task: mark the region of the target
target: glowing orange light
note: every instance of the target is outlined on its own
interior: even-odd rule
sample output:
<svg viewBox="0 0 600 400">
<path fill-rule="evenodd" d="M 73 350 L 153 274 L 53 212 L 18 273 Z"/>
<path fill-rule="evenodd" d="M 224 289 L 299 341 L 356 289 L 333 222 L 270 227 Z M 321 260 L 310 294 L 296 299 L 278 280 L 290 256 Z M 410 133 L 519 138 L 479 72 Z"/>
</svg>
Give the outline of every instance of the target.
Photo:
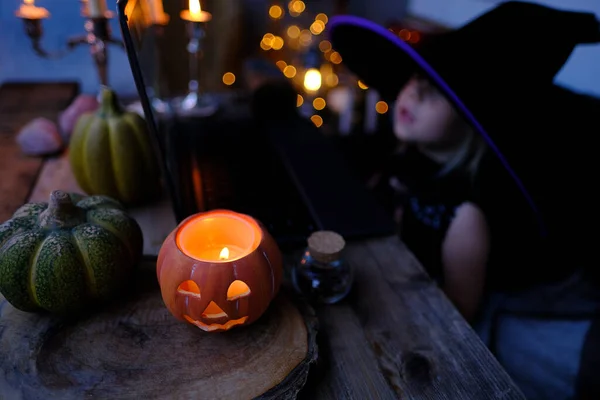
<svg viewBox="0 0 600 400">
<path fill-rule="evenodd" d="M 272 41 L 272 49 L 275 50 L 279 50 L 283 48 L 284 44 L 284 39 L 279 36 L 275 36 Z"/>
<path fill-rule="evenodd" d="M 190 16 L 195 17 L 199 17 L 202 10 L 201 11 L 201 6 L 199 0 L 189 0 L 189 8 Z"/>
<path fill-rule="evenodd" d="M 331 53 L 329 57 L 330 61 L 335 64 L 339 64 L 342 62 L 342 58 L 340 54 L 337 52 L 335 51 Z"/>
<path fill-rule="evenodd" d="M 313 100 L 313 107 L 317 110 L 321 110 L 326 107 L 326 102 L 323 98 L 319 97 Z"/>
<path fill-rule="evenodd" d="M 301 32 L 299 27 L 295 25 L 293 25 L 287 28 L 287 34 L 290 38 L 295 39 L 299 37 Z"/>
<path fill-rule="evenodd" d="M 411 32 L 407 29 L 401 29 L 398 35 L 401 39 L 405 41 L 409 41 L 411 37 Z"/>
<path fill-rule="evenodd" d="M 388 110 L 389 108 L 387 103 L 383 101 L 378 101 L 380 102 L 377 102 L 375 107 L 377 112 L 380 114 L 385 114 Z"/>
<path fill-rule="evenodd" d="M 189 0 L 189 10 L 182 10 L 180 14 L 181 18 L 188 21 L 199 22 L 209 22 L 212 18 L 212 14 L 208 12 L 202 10 L 199 0 Z"/>
<path fill-rule="evenodd" d="M 325 24 L 327 24 L 328 20 L 328 19 L 327 15 L 323 13 L 319 13 L 315 18 L 315 20 L 317 20 L 321 21 Z"/>
<path fill-rule="evenodd" d="M 289 65 L 284 68 L 283 73 L 287 78 L 292 78 L 296 75 L 297 71 L 295 67 L 291 65 Z"/>
<path fill-rule="evenodd" d="M 313 22 L 310 27 L 310 32 L 315 35 L 318 35 L 323 32 L 325 28 L 325 24 L 321 21 L 319 20 L 317 20 Z"/>
<path fill-rule="evenodd" d="M 316 127 L 318 127 L 322 126 L 323 122 L 323 120 L 321 116 L 318 115 L 314 115 L 310 117 L 311 121 L 314 123 Z"/>
<path fill-rule="evenodd" d="M 226 72 L 223 76 L 222 80 L 225 85 L 231 85 L 235 82 L 236 78 L 234 74 L 230 72 Z"/>
<path fill-rule="evenodd" d="M 319 49 L 324 53 L 329 51 L 333 48 L 332 47 L 331 43 L 328 40 L 324 40 L 319 43 Z"/>
<path fill-rule="evenodd" d="M 415 44 L 413 43 L 417 43 L 420 41 L 421 37 L 420 38 L 420 33 L 416 31 L 413 31 L 410 38 L 409 42 Z"/>
<path fill-rule="evenodd" d="M 283 15 L 283 10 L 280 6 L 276 5 L 274 5 L 269 8 L 269 13 L 270 17 L 274 19 L 278 19 L 282 17 Z"/>
<path fill-rule="evenodd" d="M 222 247 L 224 248 L 220 251 L 219 258 L 221 260 L 226 260 L 229 258 L 230 252 L 228 248 L 229 247 Z"/>
<path fill-rule="evenodd" d="M 277 67 L 282 71 L 284 70 L 287 65 L 286 61 L 280 60 L 276 62 Z"/>
</svg>

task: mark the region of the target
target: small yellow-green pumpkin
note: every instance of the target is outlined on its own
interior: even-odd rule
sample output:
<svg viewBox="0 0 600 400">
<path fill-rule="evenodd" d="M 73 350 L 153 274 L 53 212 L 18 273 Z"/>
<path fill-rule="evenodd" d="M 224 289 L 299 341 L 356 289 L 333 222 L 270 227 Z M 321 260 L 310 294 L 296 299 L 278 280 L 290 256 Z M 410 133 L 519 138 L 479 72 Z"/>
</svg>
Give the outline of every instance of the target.
<svg viewBox="0 0 600 400">
<path fill-rule="evenodd" d="M 45 310 L 56 314 L 69 314 L 78 312 L 87 305 L 111 299 L 127 281 L 134 267 L 141 257 L 143 241 L 141 229 L 135 220 L 125 213 L 121 204 L 105 196 L 83 196 L 54 190 L 50 196 L 50 203 L 28 203 L 17 210 L 11 219 L 0 225 L 0 292 L 15 308 L 30 312 Z"/>
<path fill-rule="evenodd" d="M 118 200 L 126 205 L 141 204 L 157 198 L 160 188 L 160 171 L 150 143 L 146 124 L 143 118 L 137 113 L 123 111 L 116 95 L 109 87 L 103 87 L 101 93 L 101 102 L 98 111 L 83 114 L 78 120 L 70 140 L 69 156 L 72 169 L 79 186 L 89 195 L 106 195 Z"/>
</svg>

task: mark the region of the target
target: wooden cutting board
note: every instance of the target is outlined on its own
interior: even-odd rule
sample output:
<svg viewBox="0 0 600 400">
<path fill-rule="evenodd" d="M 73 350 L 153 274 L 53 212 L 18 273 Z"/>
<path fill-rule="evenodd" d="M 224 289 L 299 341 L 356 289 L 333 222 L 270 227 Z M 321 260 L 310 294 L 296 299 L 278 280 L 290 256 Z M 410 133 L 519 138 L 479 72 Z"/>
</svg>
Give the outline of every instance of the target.
<svg viewBox="0 0 600 400">
<path fill-rule="evenodd" d="M 14 308 L 0 295 L 0 399 L 58 399 L 65 400 L 89 398 L 114 399 L 293 399 L 305 383 L 310 366 L 317 358 L 316 336 L 317 322 L 311 309 L 293 301 L 282 290 L 262 317 L 253 324 L 222 333 L 208 333 L 175 319 L 164 306 L 156 280 L 154 259 L 149 259 L 141 263 L 127 297 L 81 318 L 70 320 L 22 312 Z"/>
</svg>

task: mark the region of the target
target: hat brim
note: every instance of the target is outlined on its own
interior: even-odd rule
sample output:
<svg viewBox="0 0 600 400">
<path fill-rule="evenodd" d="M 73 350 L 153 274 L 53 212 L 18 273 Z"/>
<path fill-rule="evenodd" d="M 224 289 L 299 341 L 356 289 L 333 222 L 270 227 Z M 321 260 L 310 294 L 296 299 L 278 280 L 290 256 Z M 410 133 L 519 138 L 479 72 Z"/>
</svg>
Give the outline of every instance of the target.
<svg viewBox="0 0 600 400">
<path fill-rule="evenodd" d="M 539 211 L 532 197 L 519 177 L 510 165 L 506 158 L 478 120 L 468 107 L 426 59 L 412 46 L 384 27 L 373 22 L 360 17 L 349 15 L 339 15 L 331 18 L 328 25 L 328 34 L 334 50 L 340 53 L 344 64 L 366 84 L 375 89 L 386 99 L 393 101 L 405 83 L 414 72 L 418 71 L 426 75 L 429 79 L 446 97 L 469 124 L 481 135 L 507 171 L 511 176 L 540 221 L 542 235 L 546 233 Z"/>
<path fill-rule="evenodd" d="M 474 115 L 451 87 L 444 80 L 421 54 L 409 44 L 387 29 L 371 21 L 355 16 L 346 15 L 332 17 L 329 23 L 329 37 L 334 46 L 334 50 L 340 53 L 344 64 L 366 84 L 375 89 L 385 98 L 389 100 L 394 100 L 400 90 L 411 75 L 418 71 L 425 74 L 439 89 L 474 128 L 481 133 L 489 144 L 496 150 L 494 143 Z"/>
</svg>

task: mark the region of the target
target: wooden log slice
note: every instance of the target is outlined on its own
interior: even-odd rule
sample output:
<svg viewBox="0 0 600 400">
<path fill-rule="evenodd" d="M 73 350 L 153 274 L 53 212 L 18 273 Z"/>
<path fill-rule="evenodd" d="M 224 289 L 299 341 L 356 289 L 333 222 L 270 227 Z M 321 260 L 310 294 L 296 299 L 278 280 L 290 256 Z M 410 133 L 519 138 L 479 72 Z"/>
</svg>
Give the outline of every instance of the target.
<svg viewBox="0 0 600 400">
<path fill-rule="evenodd" d="M 317 358 L 316 336 L 317 324 L 313 310 L 281 293 L 274 299 L 266 313 L 253 324 L 222 333 L 207 333 L 191 325 L 176 320 L 164 306 L 155 275 L 155 260 L 148 260 L 141 263 L 127 297 L 97 310 L 91 309 L 89 315 L 68 320 L 46 315 L 24 313 L 14 308 L 0 295 L 0 399 L 40 399 L 59 398 L 63 400 L 88 398 L 111 399 L 290 399 L 295 397 L 306 381 L 310 366 Z"/>
</svg>

